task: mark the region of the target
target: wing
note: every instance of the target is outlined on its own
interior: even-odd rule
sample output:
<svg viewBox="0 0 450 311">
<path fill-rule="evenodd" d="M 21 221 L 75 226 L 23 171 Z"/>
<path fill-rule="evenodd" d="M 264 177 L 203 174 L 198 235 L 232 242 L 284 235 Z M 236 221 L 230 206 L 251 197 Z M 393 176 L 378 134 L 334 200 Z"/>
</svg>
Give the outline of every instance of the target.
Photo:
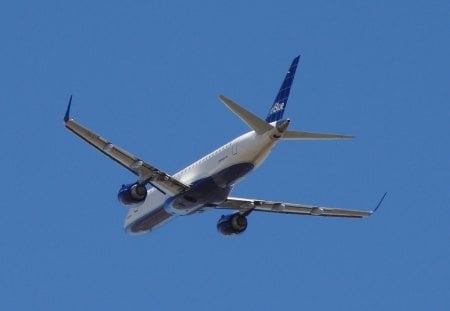
<svg viewBox="0 0 450 311">
<path fill-rule="evenodd" d="M 278 213 L 307 215 L 336 217 L 359 218 L 366 217 L 371 215 L 378 209 L 387 194 L 385 193 L 375 209 L 370 211 L 353 210 L 307 205 L 261 200 L 231 197 L 215 208 L 232 209 L 247 214 L 253 211 L 273 212 Z"/>
<path fill-rule="evenodd" d="M 168 194 L 174 195 L 186 191 L 190 187 L 186 185 L 169 175 L 121 148 L 113 144 L 69 117 L 71 102 L 72 98 L 71 96 L 64 120 L 65 127 L 90 144 L 101 152 L 129 170 L 138 176 L 140 183 L 149 183 L 162 192 Z"/>
</svg>

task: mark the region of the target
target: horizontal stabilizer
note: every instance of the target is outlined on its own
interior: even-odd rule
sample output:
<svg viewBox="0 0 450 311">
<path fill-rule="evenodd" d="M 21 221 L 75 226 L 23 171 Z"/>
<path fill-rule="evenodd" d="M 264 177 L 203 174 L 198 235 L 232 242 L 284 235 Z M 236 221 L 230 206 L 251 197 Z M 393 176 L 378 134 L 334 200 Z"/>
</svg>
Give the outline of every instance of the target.
<svg viewBox="0 0 450 311">
<path fill-rule="evenodd" d="M 282 139 L 287 140 L 323 140 L 344 139 L 350 139 L 354 138 L 354 136 L 342 135 L 338 134 L 316 133 L 307 132 L 301 131 L 286 131 L 283 135 Z"/>
<path fill-rule="evenodd" d="M 248 111 L 233 101 L 222 95 L 218 96 L 224 104 L 241 119 L 252 129 L 258 134 L 262 134 L 274 128 L 265 121 L 252 113 Z"/>
</svg>

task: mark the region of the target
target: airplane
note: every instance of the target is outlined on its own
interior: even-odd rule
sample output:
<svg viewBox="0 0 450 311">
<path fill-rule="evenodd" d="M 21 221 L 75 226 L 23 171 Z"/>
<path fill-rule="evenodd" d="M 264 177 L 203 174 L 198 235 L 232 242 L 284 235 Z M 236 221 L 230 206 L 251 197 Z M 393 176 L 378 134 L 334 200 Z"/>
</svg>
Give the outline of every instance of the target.
<svg viewBox="0 0 450 311">
<path fill-rule="evenodd" d="M 217 230 L 224 235 L 239 235 L 247 229 L 247 217 L 253 212 L 257 211 L 289 214 L 357 218 L 370 216 L 378 209 L 386 195 L 386 192 L 374 210 L 354 210 L 245 198 L 230 196 L 230 192 L 239 181 L 262 164 L 277 143 L 283 140 L 305 140 L 350 139 L 354 136 L 296 131 L 289 131 L 290 119 L 283 119 L 283 116 L 300 57 L 296 56 L 293 60 L 266 118 L 262 119 L 225 96 L 219 95 L 220 100 L 245 123 L 249 126 L 250 131 L 232 140 L 173 175 L 166 173 L 93 132 L 70 117 L 72 98 L 71 95 L 64 118 L 65 127 L 107 156 L 138 176 L 136 182 L 122 185 L 118 193 L 118 200 L 129 209 L 124 222 L 124 229 L 130 234 L 141 234 L 152 231 L 177 216 L 185 216 L 203 212 L 210 209 L 221 209 L 232 210 L 232 214 L 222 215 L 217 223 Z"/>
</svg>

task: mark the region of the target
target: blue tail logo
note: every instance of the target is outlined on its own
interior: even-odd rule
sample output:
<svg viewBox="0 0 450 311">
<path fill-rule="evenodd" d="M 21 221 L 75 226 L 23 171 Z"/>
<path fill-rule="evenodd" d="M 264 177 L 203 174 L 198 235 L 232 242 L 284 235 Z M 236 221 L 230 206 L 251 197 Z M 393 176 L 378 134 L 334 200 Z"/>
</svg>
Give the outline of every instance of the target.
<svg viewBox="0 0 450 311">
<path fill-rule="evenodd" d="M 293 82 L 300 56 L 297 56 L 292 62 L 283 82 L 273 104 L 267 116 L 266 122 L 270 123 L 276 121 L 281 120 L 283 116 L 290 92 L 291 86 Z"/>
</svg>

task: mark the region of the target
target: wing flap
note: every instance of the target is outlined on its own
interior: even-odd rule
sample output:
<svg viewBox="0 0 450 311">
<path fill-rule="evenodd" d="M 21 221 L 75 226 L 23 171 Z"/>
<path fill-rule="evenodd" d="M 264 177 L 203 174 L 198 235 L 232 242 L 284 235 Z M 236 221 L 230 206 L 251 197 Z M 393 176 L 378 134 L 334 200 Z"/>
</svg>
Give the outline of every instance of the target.
<svg viewBox="0 0 450 311">
<path fill-rule="evenodd" d="M 374 211 L 368 211 L 344 209 L 298 204 L 252 199 L 229 197 L 227 200 L 215 208 L 232 209 L 237 210 L 243 213 L 248 213 L 252 211 L 274 212 L 276 213 L 293 214 L 336 217 L 359 218 L 366 217 L 372 215 Z"/>
<path fill-rule="evenodd" d="M 113 144 L 104 138 L 68 117 L 68 114 L 65 119 L 65 127 L 94 147 L 98 150 L 129 170 L 138 176 L 141 183 L 149 183 L 162 192 L 174 195 L 187 191 L 189 187 L 171 176 L 149 164 L 123 149 Z"/>
</svg>

